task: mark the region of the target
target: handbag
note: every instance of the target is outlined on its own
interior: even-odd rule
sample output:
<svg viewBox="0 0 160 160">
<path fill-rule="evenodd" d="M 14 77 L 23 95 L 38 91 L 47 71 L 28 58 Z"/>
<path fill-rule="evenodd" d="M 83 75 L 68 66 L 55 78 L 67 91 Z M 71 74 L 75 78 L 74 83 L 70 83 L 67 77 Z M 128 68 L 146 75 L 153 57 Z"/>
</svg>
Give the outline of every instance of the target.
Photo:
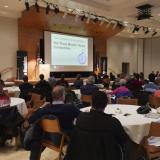
<svg viewBox="0 0 160 160">
<path fill-rule="evenodd" d="M 137 109 L 137 113 L 140 114 L 146 114 L 150 112 L 151 110 L 151 108 L 147 105 L 143 106 L 142 106 Z"/>
</svg>

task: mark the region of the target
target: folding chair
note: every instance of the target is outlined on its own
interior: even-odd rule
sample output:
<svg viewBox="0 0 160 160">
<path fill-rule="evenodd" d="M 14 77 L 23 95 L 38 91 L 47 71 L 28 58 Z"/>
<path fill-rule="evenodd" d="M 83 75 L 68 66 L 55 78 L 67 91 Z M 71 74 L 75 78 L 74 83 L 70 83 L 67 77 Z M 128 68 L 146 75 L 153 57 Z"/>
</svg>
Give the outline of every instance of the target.
<svg viewBox="0 0 160 160">
<path fill-rule="evenodd" d="M 55 144 L 50 140 L 42 140 L 42 146 L 47 147 L 58 152 L 59 152 L 58 159 L 58 160 L 62 160 L 62 151 L 65 144 L 65 139 L 68 140 L 69 140 L 68 136 L 63 132 L 61 130 L 58 119 L 57 118 L 55 119 L 42 119 L 41 121 L 41 125 L 42 129 L 45 133 L 52 134 L 56 134 L 60 135 L 59 145 Z"/>
</svg>

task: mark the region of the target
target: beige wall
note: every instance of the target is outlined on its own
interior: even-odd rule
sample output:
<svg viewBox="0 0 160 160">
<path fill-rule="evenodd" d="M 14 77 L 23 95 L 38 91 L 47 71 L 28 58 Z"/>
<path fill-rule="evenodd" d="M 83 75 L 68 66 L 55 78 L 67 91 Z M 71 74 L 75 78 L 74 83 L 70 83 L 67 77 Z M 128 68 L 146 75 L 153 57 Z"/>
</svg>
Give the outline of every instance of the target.
<svg viewBox="0 0 160 160">
<path fill-rule="evenodd" d="M 135 39 L 129 38 L 117 37 L 119 36 L 111 38 L 107 42 L 107 51 L 108 63 L 109 73 L 111 68 L 115 73 L 121 73 L 122 71 L 122 63 L 125 62 L 130 63 L 130 69 L 129 71 L 131 75 L 133 72 L 137 72 L 137 40 Z"/>
<path fill-rule="evenodd" d="M 160 38 L 148 38 L 150 39 L 145 39 L 144 42 L 144 72 L 146 76 L 152 71 L 160 71 Z"/>
<path fill-rule="evenodd" d="M 9 67 L 13 67 L 15 68 L 11 71 L 4 73 L 2 73 L 2 77 L 4 80 L 8 78 L 15 77 L 16 75 L 16 52 L 18 49 L 18 28 L 17 19 L 13 19 L 9 18 L 0 17 L 0 72 L 4 69 L 8 68 Z"/>
</svg>

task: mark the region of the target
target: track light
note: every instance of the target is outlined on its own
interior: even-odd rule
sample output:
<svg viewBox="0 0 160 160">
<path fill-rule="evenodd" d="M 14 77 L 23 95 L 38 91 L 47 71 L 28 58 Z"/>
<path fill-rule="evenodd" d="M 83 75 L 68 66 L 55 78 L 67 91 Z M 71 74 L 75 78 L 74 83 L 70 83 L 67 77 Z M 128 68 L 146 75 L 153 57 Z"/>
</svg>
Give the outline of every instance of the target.
<svg viewBox="0 0 160 160">
<path fill-rule="evenodd" d="M 153 36 L 155 36 L 158 32 L 157 31 L 153 31 L 152 37 Z"/>
<path fill-rule="evenodd" d="M 36 0 L 35 7 L 37 12 L 39 12 L 39 9 L 38 0 Z"/>
<path fill-rule="evenodd" d="M 98 17 L 95 17 L 93 20 L 94 23 L 97 23 L 99 21 Z"/>
<path fill-rule="evenodd" d="M 119 29 L 120 29 L 124 28 L 123 23 L 122 25 L 119 21 L 118 24 Z"/>
<path fill-rule="evenodd" d="M 147 34 L 149 33 L 149 29 L 146 27 L 144 28 L 143 26 L 144 33 Z"/>
<path fill-rule="evenodd" d="M 134 26 L 134 28 L 132 32 L 133 33 L 138 32 L 140 28 L 139 26 Z"/>
<path fill-rule="evenodd" d="M 46 8 L 46 14 L 49 14 L 50 10 L 50 6 L 48 2 Z"/>
<path fill-rule="evenodd" d="M 56 6 L 54 6 L 54 11 L 56 14 L 59 13 L 59 8 L 56 4 Z"/>
<path fill-rule="evenodd" d="M 27 11 L 29 11 L 30 7 L 29 5 L 29 1 L 27 0 L 25 0 L 25 6 Z"/>
<path fill-rule="evenodd" d="M 84 15 L 81 16 L 81 21 L 84 21 L 86 18 L 86 16 Z"/>
</svg>

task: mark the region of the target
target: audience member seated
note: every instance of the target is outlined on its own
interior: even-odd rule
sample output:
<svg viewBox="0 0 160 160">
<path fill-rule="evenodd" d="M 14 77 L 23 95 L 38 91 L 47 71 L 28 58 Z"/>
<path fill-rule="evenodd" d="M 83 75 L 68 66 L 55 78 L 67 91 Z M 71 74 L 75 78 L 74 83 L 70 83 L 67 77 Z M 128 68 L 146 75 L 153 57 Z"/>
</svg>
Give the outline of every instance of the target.
<svg viewBox="0 0 160 160">
<path fill-rule="evenodd" d="M 45 79 L 44 81 L 44 75 L 42 74 L 39 75 L 40 81 L 35 85 L 35 89 L 38 90 L 40 91 L 38 92 L 40 92 L 42 96 L 46 98 L 46 101 L 51 103 L 52 101 L 52 93 L 51 95 L 52 90 L 51 86 L 49 84 Z"/>
<path fill-rule="evenodd" d="M 52 88 L 56 85 L 57 81 L 56 78 L 55 78 L 53 73 L 51 71 L 50 78 L 48 80 L 49 85 L 50 83 L 51 88 Z"/>
<path fill-rule="evenodd" d="M 138 73 L 134 73 L 134 75 L 133 79 L 130 79 L 127 83 L 127 87 L 130 88 L 128 89 L 132 91 L 134 97 L 137 98 L 137 96 L 142 89 L 143 82 L 141 81 L 140 80 L 139 74 Z"/>
<path fill-rule="evenodd" d="M 65 75 L 63 73 L 61 76 L 61 79 L 57 81 L 56 85 L 60 85 L 66 87 L 66 88 L 70 86 L 69 85 L 67 81 L 65 79 Z"/>
<path fill-rule="evenodd" d="M 115 79 L 115 75 L 112 74 L 114 73 L 110 72 L 110 79 L 111 81 L 115 81 L 116 77 Z"/>
<path fill-rule="evenodd" d="M 94 84 L 95 81 L 94 80 L 93 76 L 89 76 L 86 82 L 87 84 L 82 86 L 80 89 L 81 94 L 87 95 L 91 95 L 96 91 L 100 89 L 95 85 Z"/>
<path fill-rule="evenodd" d="M 110 93 L 113 94 L 117 97 L 115 98 L 126 97 L 132 97 L 133 96 L 131 92 L 126 86 L 126 82 L 125 81 L 121 81 L 120 83 L 120 87 L 119 87 L 112 91 L 114 92 Z"/>
<path fill-rule="evenodd" d="M 75 107 L 80 108 L 84 108 L 85 107 L 81 101 L 81 100 L 77 98 L 77 96 L 74 91 L 68 88 L 67 90 L 66 88 L 65 102 L 67 104 L 73 104 Z"/>
<path fill-rule="evenodd" d="M 126 150 L 130 148 L 127 146 L 126 148 L 126 145 L 130 140 L 128 136 L 124 130 L 119 120 L 114 117 L 111 116 L 113 115 L 105 114 L 104 111 L 108 101 L 107 96 L 104 92 L 100 91 L 98 91 L 93 94 L 92 99 L 92 107 L 90 111 L 91 112 L 85 112 L 81 113 L 77 119 L 75 128 L 72 136 L 71 141 L 68 147 L 67 152 L 65 159 L 66 160 L 123 160 L 129 160 L 128 155 L 128 151 Z"/>
<path fill-rule="evenodd" d="M 33 85 L 29 83 L 28 82 L 28 76 L 24 76 L 23 79 L 24 83 L 23 83 L 19 85 L 20 93 L 19 97 L 24 99 L 27 103 L 28 100 L 29 102 L 31 98 L 31 92 L 33 88 Z"/>
<path fill-rule="evenodd" d="M 105 74 L 102 80 L 102 82 L 105 88 L 108 89 L 109 89 L 110 81 L 109 76 L 106 74 Z"/>
<path fill-rule="evenodd" d="M 152 93 L 159 89 L 158 85 L 155 84 L 155 77 L 152 73 L 148 75 L 150 76 L 148 77 L 149 79 L 149 83 L 144 86 L 144 91 L 151 92 Z"/>
<path fill-rule="evenodd" d="M 76 107 L 71 104 L 64 104 L 65 98 L 65 88 L 62 86 L 55 86 L 53 90 L 53 103 L 46 106 L 37 110 L 29 119 L 29 123 L 31 124 L 35 123 L 43 117 L 43 116 L 52 115 L 56 116 L 59 119 L 60 125 L 63 131 L 69 136 L 71 135 L 74 126 L 73 123 L 74 119 L 79 115 L 80 111 Z M 41 144 L 42 134 L 40 133 L 40 129 L 38 129 L 33 132 L 35 132 L 34 135 L 33 139 L 30 145 L 31 154 L 30 156 L 30 160 L 38 160 L 41 150 Z M 53 136 L 52 139 L 54 139 Z"/>
<path fill-rule="evenodd" d="M 74 82 L 74 86 L 76 89 L 80 89 L 80 88 L 83 84 L 83 80 L 81 79 L 81 75 L 79 74 L 77 74 L 76 79 Z"/>
<path fill-rule="evenodd" d="M 0 107 L 6 107 L 10 106 L 10 98 L 3 90 L 3 89 L 5 85 L 3 80 L 0 80 Z"/>
</svg>

